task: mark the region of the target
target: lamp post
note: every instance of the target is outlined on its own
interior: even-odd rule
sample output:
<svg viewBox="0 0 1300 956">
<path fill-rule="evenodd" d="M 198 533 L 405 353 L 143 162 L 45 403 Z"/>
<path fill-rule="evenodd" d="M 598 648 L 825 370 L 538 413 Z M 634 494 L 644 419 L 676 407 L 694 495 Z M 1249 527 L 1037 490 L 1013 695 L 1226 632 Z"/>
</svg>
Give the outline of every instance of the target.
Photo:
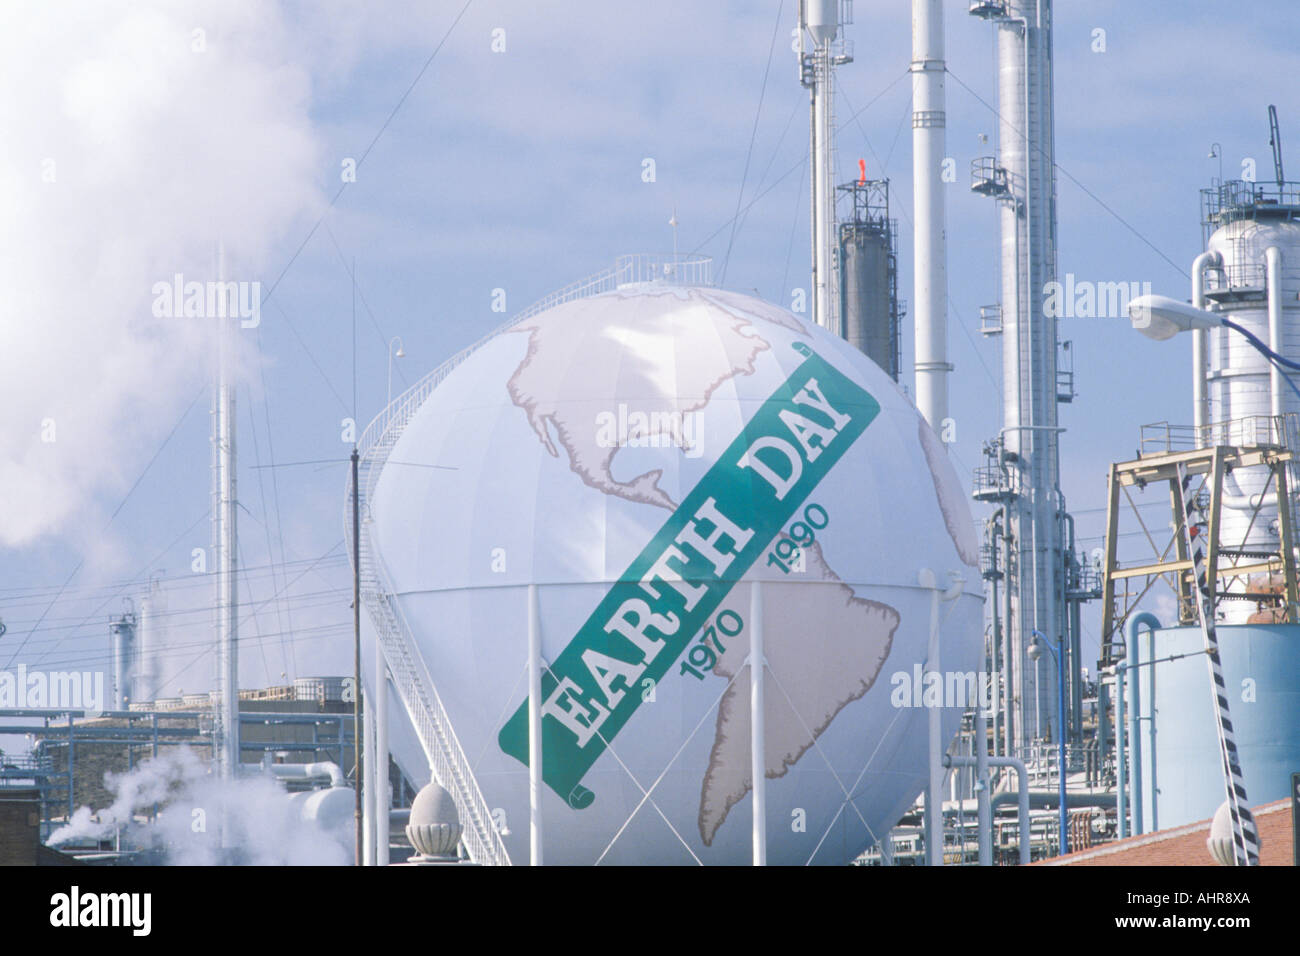
<svg viewBox="0 0 1300 956">
<path fill-rule="evenodd" d="M 1300 364 L 1278 354 L 1282 339 L 1281 274 L 1281 253 L 1275 245 L 1265 249 L 1270 343 L 1266 343 L 1248 329 L 1223 316 L 1163 296 L 1145 295 L 1131 301 L 1129 311 L 1134 328 L 1157 340 L 1169 339 L 1181 331 L 1209 329 L 1219 326 L 1233 330 L 1245 338 L 1269 363 L 1271 400 L 1273 420 L 1280 423 L 1284 408 L 1281 390 L 1282 381 L 1300 398 L 1300 390 L 1284 370 L 1300 370 Z M 1258 865 L 1258 835 L 1253 819 L 1245 805 L 1246 794 L 1234 740 L 1227 696 L 1220 691 L 1223 686 L 1220 656 L 1214 621 L 1212 593 L 1213 579 L 1205 577 L 1203 544 L 1197 544 L 1192 537 L 1189 523 L 1185 521 L 1181 529 L 1192 559 L 1194 580 L 1204 582 L 1199 585 L 1198 606 L 1216 713 L 1224 779 L 1232 821 L 1236 862 L 1246 865 Z M 1186 470 L 1180 463 L 1178 473 L 1186 487 Z M 1203 263 L 1198 256 L 1197 269 Z"/>
<path fill-rule="evenodd" d="M 400 336 L 395 336 L 390 340 L 388 348 L 388 387 L 386 408 L 391 402 L 391 392 L 392 364 L 393 358 L 404 358 L 405 354 L 402 346 L 402 342 Z M 395 342 L 398 346 L 395 355 L 392 349 Z"/>
<path fill-rule="evenodd" d="M 1059 849 L 1062 856 L 1069 852 L 1068 819 L 1066 803 L 1066 754 L 1065 735 L 1063 731 L 1066 710 L 1065 691 L 1065 660 L 1063 647 L 1058 651 L 1039 630 L 1033 628 L 1032 633 L 1036 640 L 1025 650 L 1031 660 L 1037 661 L 1042 653 L 1041 647 L 1046 647 L 1052 654 L 1057 664 L 1058 676 L 1058 720 L 1056 731 L 1058 742 L 1058 762 L 1059 842 Z"/>
<path fill-rule="evenodd" d="M 1169 339 L 1181 332 L 1205 330 L 1221 327 L 1228 328 L 1242 335 L 1275 368 L 1277 377 L 1286 382 L 1299 398 L 1300 391 L 1287 375 L 1281 373 L 1283 368 L 1300 371 L 1300 364 L 1281 356 L 1251 331 L 1226 317 L 1165 296 L 1148 294 L 1137 297 L 1130 301 L 1128 309 L 1132 327 L 1149 338 L 1161 341 Z"/>
</svg>

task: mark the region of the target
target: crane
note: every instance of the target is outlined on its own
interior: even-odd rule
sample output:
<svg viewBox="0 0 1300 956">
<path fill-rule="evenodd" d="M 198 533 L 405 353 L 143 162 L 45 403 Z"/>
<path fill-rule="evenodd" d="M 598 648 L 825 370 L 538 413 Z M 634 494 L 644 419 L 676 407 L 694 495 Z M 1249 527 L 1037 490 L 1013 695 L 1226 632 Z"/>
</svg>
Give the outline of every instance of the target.
<svg viewBox="0 0 1300 956">
<path fill-rule="evenodd" d="M 1284 178 L 1279 124 L 1275 105 L 1269 105 L 1268 109 L 1270 129 L 1270 144 L 1272 148 L 1276 179 L 1280 192 L 1283 188 Z"/>
</svg>

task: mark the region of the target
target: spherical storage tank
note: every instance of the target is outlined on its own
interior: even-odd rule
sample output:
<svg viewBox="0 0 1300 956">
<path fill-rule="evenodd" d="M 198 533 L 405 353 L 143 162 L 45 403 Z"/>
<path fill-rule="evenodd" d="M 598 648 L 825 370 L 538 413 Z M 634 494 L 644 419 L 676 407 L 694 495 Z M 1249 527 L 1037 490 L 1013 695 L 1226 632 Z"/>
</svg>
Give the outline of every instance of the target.
<svg viewBox="0 0 1300 956">
<path fill-rule="evenodd" d="M 369 497 L 370 539 L 483 793 L 515 863 L 529 859 L 527 658 L 531 585 L 536 585 L 542 652 L 543 828 L 546 863 L 746 863 L 751 858 L 752 800 L 749 648 L 753 629 L 752 588 L 762 582 L 767 860 L 785 864 L 848 862 L 895 824 L 925 783 L 927 714 L 920 684 L 935 592 L 918 586 L 920 569 L 933 568 L 943 589 L 953 573 L 963 586 L 956 599 L 938 604 L 943 671 L 971 673 L 979 667 L 982 606 L 976 538 L 963 488 L 939 439 L 888 375 L 841 339 L 759 299 L 713 289 L 650 282 L 570 301 L 525 318 L 485 341 L 439 383 L 400 435 Z M 391 728 L 398 756 L 415 740 L 409 727 Z M 961 719 L 958 707 L 944 710 L 945 747 Z"/>
</svg>

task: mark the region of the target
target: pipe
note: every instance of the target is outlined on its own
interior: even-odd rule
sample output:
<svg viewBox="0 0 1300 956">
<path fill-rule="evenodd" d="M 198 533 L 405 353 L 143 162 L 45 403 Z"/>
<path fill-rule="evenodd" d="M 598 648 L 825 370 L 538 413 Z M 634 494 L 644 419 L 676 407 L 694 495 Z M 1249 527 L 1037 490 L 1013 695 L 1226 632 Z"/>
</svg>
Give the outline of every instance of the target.
<svg viewBox="0 0 1300 956">
<path fill-rule="evenodd" d="M 1018 786 L 1017 790 L 1019 838 L 1018 842 L 1019 860 L 1020 865 L 1028 865 L 1030 861 L 1030 797 L 1028 772 L 1024 761 L 1013 757 L 988 757 L 988 766 L 1014 768 L 1018 774 Z M 944 766 L 972 765 L 977 758 L 967 757 L 950 757 L 944 756 Z M 993 798 L 992 804 L 1000 802 L 998 798 Z"/>
<path fill-rule="evenodd" d="M 985 713 L 981 702 L 977 702 L 975 717 L 975 728 L 976 738 L 975 753 L 978 843 L 978 859 L 981 866 L 992 866 L 992 843 L 991 839 L 992 817 L 989 789 L 988 760 L 988 743 Z"/>
<path fill-rule="evenodd" d="M 1079 622 L 1079 601 L 1070 601 L 1067 594 L 1062 605 L 1067 614 L 1067 632 L 1069 636 L 1070 668 L 1070 738 L 1078 746 L 1082 745 L 1082 677 L 1081 636 Z M 1061 512 L 1068 527 L 1068 536 L 1066 540 L 1066 566 L 1075 566 L 1076 542 L 1075 523 L 1073 515 L 1068 513 L 1063 494 L 1061 500 Z"/>
<path fill-rule="evenodd" d="M 1003 588 L 1004 607 L 1002 652 L 1003 682 L 1002 702 L 1003 714 L 1003 743 L 1002 756 L 1012 756 L 1015 730 L 1013 692 L 1018 664 L 1013 658 L 1012 651 L 1013 644 L 1012 627 L 1013 590 L 1011 586 L 1011 569 L 1010 565 L 1012 537 L 1009 533 L 1010 525 L 1010 514 L 1006 513 L 1004 519 L 1002 542 L 1004 572 L 1006 576 Z"/>
<path fill-rule="evenodd" d="M 1242 493 L 1236 477 L 1229 471 L 1224 476 L 1224 490 L 1221 494 L 1220 500 L 1224 507 L 1233 510 L 1245 510 L 1254 511 L 1260 507 L 1265 496 L 1260 492 L 1252 495 Z M 1237 489 L 1235 493 L 1227 490 L 1229 487 Z"/>
<path fill-rule="evenodd" d="M 226 779 L 235 778 L 240 761 L 238 691 L 238 629 L 239 613 L 237 579 L 238 570 L 236 412 L 233 328 L 233 318 L 219 321 L 216 328 L 218 365 L 213 423 L 214 462 L 212 491 L 213 521 L 217 567 L 215 577 L 215 635 L 217 700 L 215 704 L 217 733 L 215 756 L 218 775 Z M 226 279 L 224 245 L 217 244 L 216 267 L 218 282 Z"/>
<path fill-rule="evenodd" d="M 751 746 L 751 763 L 753 790 L 752 821 L 753 866 L 765 866 L 767 861 L 766 836 L 766 785 L 764 684 L 765 662 L 763 635 L 763 602 L 761 582 L 755 581 L 751 586 L 750 623 L 750 660 Z"/>
<path fill-rule="evenodd" d="M 1064 736 L 1061 732 L 1059 714 L 1064 708 L 1065 682 L 1065 648 L 1062 640 L 1055 649 L 1042 632 L 1036 629 L 1031 632 L 1051 653 L 1057 668 L 1057 683 L 1058 721 L 1056 726 L 1058 755 L 1058 801 L 1059 809 L 1058 832 L 1060 856 L 1065 856 L 1069 851 L 1066 788 L 1066 749 Z"/>
<path fill-rule="evenodd" d="M 835 195 L 833 157 L 833 67 L 832 44 L 838 30 L 838 3 L 833 0 L 808 0 L 803 6 L 804 28 L 810 31 L 814 44 L 813 125 L 813 151 L 811 155 L 814 202 L 813 216 L 814 234 L 814 286 L 815 322 L 837 335 L 840 331 L 836 320 L 835 245 Z"/>
<path fill-rule="evenodd" d="M 362 775 L 363 759 L 362 703 L 361 628 L 359 484 L 359 451 L 355 442 L 350 455 L 351 483 L 353 597 L 352 609 L 353 613 L 354 686 L 353 705 L 353 771 L 357 781 L 354 806 L 354 866 L 364 866 L 364 819 Z M 340 760 L 342 749 L 342 728 L 340 723 Z"/>
<path fill-rule="evenodd" d="M 999 622 L 997 577 L 995 576 L 989 580 L 992 592 L 990 605 L 992 620 L 991 646 L 993 667 L 993 748 L 996 753 L 999 736 L 999 718 L 1001 711 L 1001 702 L 1002 688 L 1005 677 L 1002 671 L 1006 665 L 1005 658 L 1001 654 L 1001 627 Z M 999 506 L 993 513 L 988 522 L 990 554 L 994 563 L 994 572 L 998 571 L 997 560 L 999 538 L 1004 538 L 1003 524 L 1005 513 L 1004 507 Z M 1001 570 L 1005 578 L 1008 570 L 1004 566 Z"/>
<path fill-rule="evenodd" d="M 540 618 L 538 588 L 536 584 L 530 584 L 528 590 L 528 606 L 529 756 L 530 859 L 530 865 L 543 866 L 543 825 L 541 809 L 543 774 L 543 748 L 541 702 L 542 697 L 541 674 Z"/>
<path fill-rule="evenodd" d="M 1271 246 L 1265 250 L 1268 319 L 1269 327 L 1269 347 L 1276 354 L 1281 354 L 1283 350 L 1283 320 L 1281 266 L 1282 255 L 1279 247 Z M 1280 367 L 1277 362 L 1270 362 L 1271 415 L 1276 419 L 1284 414 L 1285 406 L 1284 384 Z"/>
<path fill-rule="evenodd" d="M 377 831 L 376 821 L 375 778 L 374 693 L 363 692 L 363 705 L 365 716 L 362 729 L 364 736 L 361 786 L 363 803 L 363 827 L 362 852 L 363 866 L 375 866 L 375 838 Z"/>
<path fill-rule="evenodd" d="M 1124 739 L 1125 731 L 1126 661 L 1120 660 L 1116 666 L 1116 716 L 1114 726 L 1117 781 L 1117 820 L 1118 838 L 1122 839 L 1128 836 L 1128 811 L 1126 799 L 1127 782 Z"/>
<path fill-rule="evenodd" d="M 138 702 L 153 702 L 157 696 L 157 688 L 155 682 L 155 665 L 158 642 L 158 624 L 154 614 L 158 609 L 155 603 L 161 594 L 156 576 L 150 583 L 149 590 L 140 598 L 136 642 L 135 658 L 130 700 Z"/>
<path fill-rule="evenodd" d="M 947 266 L 946 262 L 944 187 L 941 177 L 945 154 L 945 78 L 943 15 L 942 0 L 912 0 L 912 17 L 913 137 L 915 367 L 916 406 L 933 429 L 939 433 L 948 414 L 948 375 L 952 369 L 947 357 Z"/>
<path fill-rule="evenodd" d="M 809 92 L 809 121 L 808 180 L 810 193 L 809 197 L 810 263 L 811 267 L 809 295 L 813 322 L 818 323 L 816 285 L 817 281 L 818 227 L 817 205 L 818 199 L 816 162 L 817 150 L 817 125 L 816 118 L 817 108 L 815 70 L 813 82 L 807 84 Z M 805 56 L 806 14 L 804 8 L 806 0 L 800 0 L 799 8 L 800 24 L 798 39 L 799 66 L 801 83 L 805 81 Z"/>
<path fill-rule="evenodd" d="M 942 706 L 928 708 L 928 722 L 929 780 L 926 792 L 926 838 L 928 865 L 943 866 L 943 825 L 940 794 L 944 777 L 942 719 Z M 953 600 L 960 594 L 964 583 L 956 572 L 950 572 L 952 582 L 947 590 L 940 590 L 935 573 L 930 568 L 924 568 L 917 574 L 920 586 L 931 590 L 930 625 L 926 669 L 930 673 L 939 674 L 942 681 L 939 639 L 939 605 L 941 600 L 945 602 Z"/>
<path fill-rule="evenodd" d="M 1195 442 L 1197 448 L 1204 447 L 1204 434 L 1209 421 L 1208 406 L 1208 367 L 1207 363 L 1208 343 L 1208 330 L 1193 330 L 1193 390 Z M 1205 292 L 1204 273 L 1207 268 L 1222 269 L 1222 257 L 1220 253 L 1207 251 L 1197 256 L 1192 263 L 1192 306 L 1199 309 L 1205 309 Z"/>
<path fill-rule="evenodd" d="M 1146 634 L 1148 667 L 1147 671 L 1148 681 L 1145 695 L 1147 715 L 1144 719 L 1146 723 L 1146 739 L 1145 750 L 1148 755 L 1149 782 L 1147 786 L 1147 794 L 1144 798 L 1144 805 L 1149 807 L 1151 818 L 1150 832 L 1159 831 L 1157 795 L 1157 760 L 1155 715 L 1156 685 L 1156 664 L 1155 629 L 1147 629 Z"/>
<path fill-rule="evenodd" d="M 1059 847 L 1061 855 L 1066 855 L 1069 851 L 1068 817 L 1066 804 L 1067 776 L 1067 757 L 1063 715 L 1067 709 L 1065 698 L 1066 690 L 1066 652 L 1065 643 L 1062 639 L 1059 644 L 1057 657 L 1058 677 L 1058 692 L 1057 696 L 1058 710 L 1056 731 L 1058 738 L 1058 779 L 1060 800 L 1059 837 Z"/>
<path fill-rule="evenodd" d="M 1116 805 L 1116 798 L 1114 793 L 1076 793 L 1067 793 L 1067 806 L 1072 809 L 1089 807 L 1104 809 L 1113 809 Z M 1030 810 L 1055 810 L 1060 802 L 1059 794 L 1056 790 L 1030 790 L 1028 797 Z M 1008 804 L 1019 799 L 1018 793 L 1001 792 L 990 797 L 991 808 L 995 811 Z M 955 806 L 945 806 L 944 811 L 945 817 L 955 816 L 959 811 Z M 952 757 L 953 762 L 969 759 L 964 757 Z"/>
<path fill-rule="evenodd" d="M 941 767 L 941 708 L 931 706 L 927 712 L 927 755 L 928 777 L 925 791 L 924 822 L 927 864 L 931 866 L 942 866 L 942 817 L 936 810 L 939 805 L 943 774 Z M 938 632 L 938 615 L 939 593 L 934 572 L 927 568 L 919 571 L 918 580 L 921 587 L 931 589 L 930 624 L 925 671 L 929 673 L 937 673 L 939 661 Z"/>
<path fill-rule="evenodd" d="M 381 640 L 376 635 L 375 646 L 375 665 L 376 669 L 375 698 L 372 719 L 374 730 L 375 748 L 370 762 L 374 768 L 372 779 L 375 787 L 374 812 L 376 839 L 374 844 L 376 865 L 385 866 L 389 864 L 389 828 L 387 822 L 391 801 L 389 791 L 389 773 L 388 710 L 387 700 L 388 670 Z"/>
<path fill-rule="evenodd" d="M 1145 832 L 1143 814 L 1142 773 L 1142 752 L 1140 726 L 1141 714 L 1141 697 L 1139 676 L 1135 671 L 1128 682 L 1131 699 L 1128 720 L 1129 746 L 1132 769 L 1130 780 L 1133 823 L 1132 829 L 1133 835 L 1140 835 Z M 1162 627 L 1160 620 L 1149 612 L 1142 612 L 1130 618 L 1127 627 L 1126 658 L 1123 664 L 1125 670 L 1132 671 L 1140 665 L 1138 638 L 1139 629 L 1143 627 L 1156 631 Z"/>
<path fill-rule="evenodd" d="M 879 842 L 882 866 L 894 866 L 893 828 L 886 831 Z"/>
<path fill-rule="evenodd" d="M 266 763 L 259 769 L 269 773 L 279 779 L 292 780 L 312 780 L 328 778 L 330 787 L 335 788 L 347 787 L 348 783 L 340 767 L 335 762 L 315 762 L 311 763 Z"/>
</svg>

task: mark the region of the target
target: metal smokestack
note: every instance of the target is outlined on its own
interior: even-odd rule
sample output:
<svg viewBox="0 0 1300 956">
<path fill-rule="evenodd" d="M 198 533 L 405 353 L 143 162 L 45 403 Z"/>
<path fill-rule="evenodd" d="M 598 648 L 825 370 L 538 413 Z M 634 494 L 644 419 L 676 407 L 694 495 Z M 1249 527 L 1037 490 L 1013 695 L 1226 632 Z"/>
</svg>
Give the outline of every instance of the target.
<svg viewBox="0 0 1300 956">
<path fill-rule="evenodd" d="M 910 69 L 913 76 L 913 176 L 915 213 L 914 246 L 915 381 L 916 404 L 928 423 L 938 432 L 948 416 L 948 375 L 953 370 L 947 359 L 947 284 L 944 193 L 941 177 L 945 148 L 945 73 L 942 0 L 913 0 L 913 57 Z"/>
<path fill-rule="evenodd" d="M 159 616 L 165 607 L 165 601 L 157 579 L 153 579 L 145 595 L 141 597 L 139 604 L 138 621 L 135 637 L 135 656 L 130 702 L 152 702 L 158 697 L 157 676 L 157 659 L 161 643 L 161 621 Z"/>
<path fill-rule="evenodd" d="M 811 139 L 812 249 L 814 321 L 836 334 L 840 334 L 838 310 L 839 296 L 837 279 L 833 135 L 834 131 L 833 96 L 833 67 L 850 60 L 847 54 L 836 55 L 833 48 L 841 24 L 839 0 L 804 0 L 800 5 L 799 47 L 802 84 L 811 89 Z M 812 52 L 805 52 L 805 42 L 812 42 Z"/>
<path fill-rule="evenodd" d="M 237 532 L 235 382 L 232 370 L 234 345 L 233 334 L 236 316 L 210 316 L 216 323 L 218 364 L 214 395 L 213 434 L 213 543 L 216 562 L 214 609 L 215 614 L 214 633 L 216 647 L 215 756 L 219 775 L 228 778 L 235 777 L 240 758 L 238 706 L 238 656 Z M 217 273 L 219 282 L 225 279 L 224 247 L 219 247 L 217 253 Z"/>
<path fill-rule="evenodd" d="M 137 619 L 134 611 L 127 611 L 110 621 L 111 656 L 112 662 L 112 687 L 111 710 L 125 710 L 131 697 L 133 675 L 136 651 L 136 631 Z"/>
</svg>

